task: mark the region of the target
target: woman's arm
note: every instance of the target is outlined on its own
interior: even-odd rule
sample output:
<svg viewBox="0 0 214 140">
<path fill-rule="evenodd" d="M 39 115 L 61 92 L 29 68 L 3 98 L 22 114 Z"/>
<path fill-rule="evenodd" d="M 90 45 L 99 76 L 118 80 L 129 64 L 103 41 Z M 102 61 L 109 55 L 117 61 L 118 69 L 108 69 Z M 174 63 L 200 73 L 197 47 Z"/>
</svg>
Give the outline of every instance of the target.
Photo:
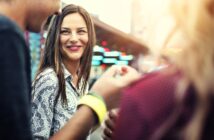
<svg viewBox="0 0 214 140">
<path fill-rule="evenodd" d="M 78 110 L 75 114 L 61 130 L 53 136 L 50 140 L 85 140 L 90 130 L 96 123 L 96 117 L 93 111 L 90 107 L 83 105 L 81 106 L 80 106 Z"/>
<path fill-rule="evenodd" d="M 92 91 L 102 96 L 106 104 L 108 110 L 109 110 L 117 106 L 118 103 L 120 98 L 120 94 L 119 94 L 122 89 L 140 77 L 139 73 L 137 71 L 130 67 L 126 66 L 125 67 L 113 66 L 102 75 L 96 82 L 92 88 Z M 56 140 L 60 139 L 67 140 L 77 140 L 85 139 L 90 130 L 93 126 L 97 125 L 96 120 L 98 116 L 97 115 L 91 108 L 85 105 L 81 105 L 75 114 L 63 128 L 50 139 L 52 140 Z M 117 77 L 115 76 L 118 72 L 120 76 Z"/>
<path fill-rule="evenodd" d="M 55 100 L 57 89 L 57 79 L 53 74 L 47 73 L 47 74 L 40 76 L 38 80 L 33 85 L 33 89 L 32 93 L 33 97 L 32 102 L 32 117 L 31 121 L 32 127 L 33 137 L 36 138 L 43 138 L 48 139 L 50 136 L 52 124 L 52 122 L 54 114 Z"/>
</svg>

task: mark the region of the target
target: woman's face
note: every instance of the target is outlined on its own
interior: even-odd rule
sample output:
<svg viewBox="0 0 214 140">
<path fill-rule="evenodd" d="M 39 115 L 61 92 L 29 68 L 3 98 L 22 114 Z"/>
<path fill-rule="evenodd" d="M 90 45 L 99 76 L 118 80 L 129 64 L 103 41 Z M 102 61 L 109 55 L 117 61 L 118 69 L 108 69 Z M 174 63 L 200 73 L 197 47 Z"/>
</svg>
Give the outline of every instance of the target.
<svg viewBox="0 0 214 140">
<path fill-rule="evenodd" d="M 85 20 L 83 18 L 79 13 L 73 13 L 64 17 L 61 28 L 60 35 L 60 43 L 61 47 L 60 50 L 63 56 L 63 60 L 70 61 L 80 61 L 81 58 L 86 47 L 88 43 L 88 32 Z"/>
</svg>

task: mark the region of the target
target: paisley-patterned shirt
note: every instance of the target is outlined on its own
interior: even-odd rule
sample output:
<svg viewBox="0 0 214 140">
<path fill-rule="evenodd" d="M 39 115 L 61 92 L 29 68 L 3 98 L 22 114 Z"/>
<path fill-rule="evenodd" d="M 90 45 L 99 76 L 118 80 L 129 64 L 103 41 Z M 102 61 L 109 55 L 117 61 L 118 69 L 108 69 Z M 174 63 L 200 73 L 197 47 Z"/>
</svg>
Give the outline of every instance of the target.
<svg viewBox="0 0 214 140">
<path fill-rule="evenodd" d="M 33 135 L 36 140 L 43 140 L 47 139 L 62 128 L 65 124 L 72 116 L 76 110 L 77 106 L 77 103 L 79 99 L 81 94 L 80 93 L 73 85 L 71 81 L 72 77 L 68 70 L 64 68 L 65 77 L 66 85 L 66 93 L 68 104 L 67 106 L 62 104 L 61 98 L 60 97 L 56 103 L 55 104 L 55 100 L 57 93 L 58 95 L 58 80 L 56 74 L 52 68 L 48 68 L 45 70 L 37 76 L 36 80 L 33 84 L 32 93 L 33 98 L 32 99 L 32 129 Z"/>
</svg>

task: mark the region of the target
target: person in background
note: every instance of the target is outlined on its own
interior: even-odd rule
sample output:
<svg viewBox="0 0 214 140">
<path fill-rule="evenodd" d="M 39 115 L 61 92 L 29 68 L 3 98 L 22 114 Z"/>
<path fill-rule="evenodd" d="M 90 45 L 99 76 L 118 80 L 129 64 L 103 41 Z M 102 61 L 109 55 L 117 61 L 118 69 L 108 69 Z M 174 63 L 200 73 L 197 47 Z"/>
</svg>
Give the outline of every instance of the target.
<svg viewBox="0 0 214 140">
<path fill-rule="evenodd" d="M 96 39 L 94 25 L 90 15 L 86 10 L 79 6 L 70 4 L 63 8 L 61 13 L 55 16 L 52 23 L 50 25 L 45 45 L 44 52 L 42 56 L 38 72 L 35 79 L 33 83 L 32 96 L 32 130 L 34 138 L 47 139 L 62 128 L 65 124 L 72 116 L 76 112 L 78 101 L 82 96 L 88 93 L 88 83 L 91 67 L 91 63 L 93 51 L 93 46 L 95 45 Z"/>
<path fill-rule="evenodd" d="M 0 0 L 0 43 L 1 41 L 0 50 L 0 104 L 1 108 L 0 113 L 0 140 L 31 140 L 32 138 L 30 120 L 31 104 L 30 106 L 31 93 L 31 73 L 30 58 L 29 49 L 26 44 L 23 32 L 27 30 L 35 32 L 39 32 L 42 24 L 48 16 L 59 12 L 60 6 L 60 1 L 58 0 Z"/>
</svg>

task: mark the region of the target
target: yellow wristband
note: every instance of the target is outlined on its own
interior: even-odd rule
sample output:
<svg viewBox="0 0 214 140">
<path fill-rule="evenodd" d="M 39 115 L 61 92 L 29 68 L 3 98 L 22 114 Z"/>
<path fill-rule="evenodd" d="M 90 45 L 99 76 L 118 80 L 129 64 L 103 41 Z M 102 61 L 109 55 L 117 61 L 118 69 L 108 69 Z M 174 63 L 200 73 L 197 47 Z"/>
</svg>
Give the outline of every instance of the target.
<svg viewBox="0 0 214 140">
<path fill-rule="evenodd" d="M 86 105 L 90 107 L 96 114 L 98 118 L 99 124 L 101 124 L 104 119 L 107 112 L 106 106 L 102 99 L 99 98 L 95 96 L 91 95 L 86 95 L 82 97 L 79 101 L 79 105 Z"/>
</svg>

